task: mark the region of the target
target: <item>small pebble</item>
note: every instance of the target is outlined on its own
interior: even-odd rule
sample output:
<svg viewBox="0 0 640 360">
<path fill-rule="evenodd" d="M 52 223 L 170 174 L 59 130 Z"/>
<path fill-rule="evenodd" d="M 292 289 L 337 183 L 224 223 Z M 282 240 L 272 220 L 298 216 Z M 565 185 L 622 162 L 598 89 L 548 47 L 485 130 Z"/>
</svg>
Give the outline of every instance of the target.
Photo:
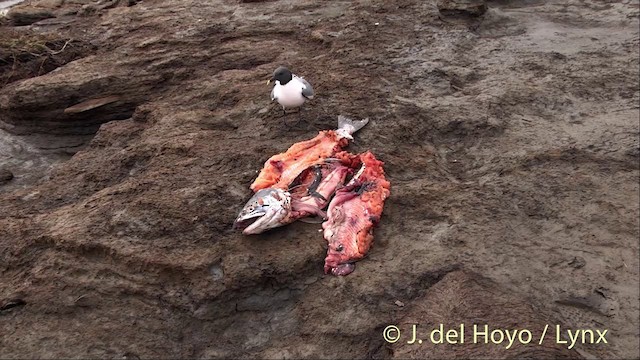
<svg viewBox="0 0 640 360">
<path fill-rule="evenodd" d="M 0 185 L 4 184 L 10 181 L 14 176 L 12 172 L 6 169 L 0 169 Z"/>
</svg>

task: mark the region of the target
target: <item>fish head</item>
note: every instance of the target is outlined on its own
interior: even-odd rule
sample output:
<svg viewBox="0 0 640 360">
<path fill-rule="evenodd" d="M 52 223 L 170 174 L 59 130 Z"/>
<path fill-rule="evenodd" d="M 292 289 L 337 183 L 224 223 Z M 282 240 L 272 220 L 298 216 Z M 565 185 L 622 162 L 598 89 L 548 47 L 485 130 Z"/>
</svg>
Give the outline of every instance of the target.
<svg viewBox="0 0 640 360">
<path fill-rule="evenodd" d="M 249 199 L 236 219 L 234 225 L 234 229 L 242 229 L 243 234 L 247 235 L 252 234 L 258 234 L 270 229 L 281 226 L 286 224 L 291 211 L 291 196 L 289 192 L 279 189 L 271 188 L 267 188 L 258 191 Z"/>
</svg>

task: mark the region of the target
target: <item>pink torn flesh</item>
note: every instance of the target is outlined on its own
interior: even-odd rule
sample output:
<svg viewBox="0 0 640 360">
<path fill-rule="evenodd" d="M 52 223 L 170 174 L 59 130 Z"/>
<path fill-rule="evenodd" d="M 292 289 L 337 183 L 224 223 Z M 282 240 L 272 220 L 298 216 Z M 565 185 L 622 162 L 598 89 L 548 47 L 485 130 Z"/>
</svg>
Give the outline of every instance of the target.
<svg viewBox="0 0 640 360">
<path fill-rule="evenodd" d="M 334 208 L 343 204 L 343 203 L 348 201 L 358 196 L 357 192 L 351 191 L 350 191 L 348 187 L 344 187 L 346 188 L 341 188 L 339 192 L 336 192 L 335 198 L 331 201 L 330 205 L 330 209 L 332 207 Z"/>
<path fill-rule="evenodd" d="M 326 219 L 328 215 L 322 210 L 327 204 L 328 200 L 330 200 L 336 190 L 345 180 L 350 169 L 347 167 L 338 165 L 325 175 L 315 191 L 325 199 L 312 195 L 306 195 L 298 199 L 293 195 L 292 204 L 293 216 L 297 218 L 314 215 L 319 215 Z"/>
<path fill-rule="evenodd" d="M 344 276 L 348 275 L 354 271 L 355 269 L 355 264 L 351 263 L 344 263 L 346 264 L 341 264 L 335 267 L 331 268 L 331 274 L 335 276 Z"/>
<path fill-rule="evenodd" d="M 330 274 L 338 276 L 345 276 L 353 272 L 355 268 L 355 264 L 351 263 L 340 263 L 341 259 L 340 255 L 334 252 L 332 254 L 331 251 L 325 260 L 324 270 L 325 274 Z"/>
<path fill-rule="evenodd" d="M 327 214 L 321 210 L 321 208 L 314 204 L 302 202 L 294 199 L 292 202 L 292 213 L 291 217 L 297 219 L 304 217 L 309 216 L 315 215 L 320 216 L 325 219 L 327 218 Z"/>
<path fill-rule="evenodd" d="M 347 166 L 336 166 L 329 174 L 324 177 L 319 185 L 315 191 L 323 197 L 324 206 L 334 194 L 337 188 L 344 183 L 346 177 L 350 170 Z"/>
<path fill-rule="evenodd" d="M 372 224 L 366 204 L 356 190 L 359 186 L 348 186 L 338 190 L 329 206 L 328 213 L 329 219 L 323 223 L 324 236 L 328 243 L 327 255 L 325 259 L 325 273 L 341 276 L 349 275 L 355 268 L 354 262 L 363 258 L 368 248 L 359 246 L 358 241 L 359 235 L 365 239 Z"/>
</svg>

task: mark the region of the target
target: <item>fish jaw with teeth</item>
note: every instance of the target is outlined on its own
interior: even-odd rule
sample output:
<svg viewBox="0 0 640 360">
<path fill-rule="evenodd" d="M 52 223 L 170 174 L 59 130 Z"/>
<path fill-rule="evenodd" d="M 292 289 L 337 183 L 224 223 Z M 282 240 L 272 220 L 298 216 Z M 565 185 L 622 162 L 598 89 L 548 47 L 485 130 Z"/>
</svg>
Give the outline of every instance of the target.
<svg viewBox="0 0 640 360">
<path fill-rule="evenodd" d="M 359 156 L 352 156 L 352 162 L 361 162 L 361 169 L 346 186 L 337 190 L 329 205 L 327 212 L 328 220 L 322 224 L 324 236 L 328 243 L 328 248 L 324 267 L 325 273 L 340 276 L 348 275 L 355 270 L 355 262 L 363 258 L 369 250 L 373 241 L 373 229 L 377 224 L 382 213 L 384 202 L 390 193 L 390 183 L 385 179 L 382 167 L 383 163 L 375 158 L 369 151 Z"/>
<path fill-rule="evenodd" d="M 257 191 L 247 202 L 234 223 L 234 229 L 242 229 L 243 234 L 247 235 L 252 234 L 257 234 L 273 228 L 285 225 L 293 221 L 291 218 L 292 213 L 291 200 L 291 195 L 287 190 L 268 188 Z"/>
</svg>

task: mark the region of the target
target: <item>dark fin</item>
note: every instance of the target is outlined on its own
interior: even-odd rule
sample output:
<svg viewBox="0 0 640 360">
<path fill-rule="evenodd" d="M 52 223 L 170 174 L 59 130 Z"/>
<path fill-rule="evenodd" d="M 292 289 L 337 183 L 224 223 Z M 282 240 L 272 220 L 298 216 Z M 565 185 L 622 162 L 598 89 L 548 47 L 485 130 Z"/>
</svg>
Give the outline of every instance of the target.
<svg viewBox="0 0 640 360">
<path fill-rule="evenodd" d="M 327 200 L 324 196 L 319 193 L 315 191 L 309 191 L 309 195 L 313 196 L 311 197 L 316 197 L 326 202 Z"/>
<path fill-rule="evenodd" d="M 375 184 L 372 182 L 365 182 L 363 183 L 362 183 L 356 191 L 357 195 L 361 195 L 365 192 L 371 190 L 374 186 Z"/>
<path fill-rule="evenodd" d="M 313 169 L 315 176 L 313 182 L 309 185 L 308 190 L 309 195 L 322 199 L 323 201 L 327 201 L 325 197 L 320 194 L 316 191 L 322 180 L 322 170 L 320 166 L 315 166 Z"/>
</svg>

